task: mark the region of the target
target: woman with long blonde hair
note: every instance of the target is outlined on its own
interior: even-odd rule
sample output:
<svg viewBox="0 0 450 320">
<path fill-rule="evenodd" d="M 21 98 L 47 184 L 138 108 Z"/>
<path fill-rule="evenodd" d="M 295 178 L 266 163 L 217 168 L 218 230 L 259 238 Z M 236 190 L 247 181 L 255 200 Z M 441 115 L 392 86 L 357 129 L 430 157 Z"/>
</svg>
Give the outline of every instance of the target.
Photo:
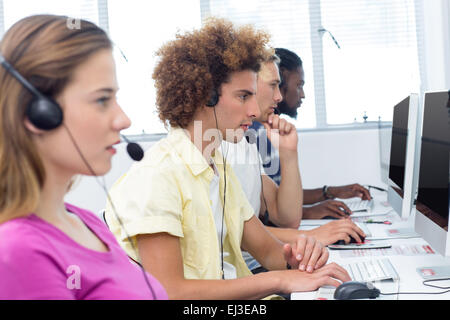
<svg viewBox="0 0 450 320">
<path fill-rule="evenodd" d="M 64 197 L 75 175 L 102 175 L 109 171 L 112 157 L 115 153 L 114 145 L 119 142 L 119 131 L 130 126 L 130 121 L 116 101 L 117 83 L 111 42 L 105 32 L 92 23 L 81 20 L 78 28 L 68 28 L 68 16 L 38 15 L 22 19 L 7 31 L 0 44 L 0 276 L 0 299 L 167 299 L 167 294 L 157 280 L 132 264 L 104 223 L 90 212 L 64 202 Z"/>
</svg>

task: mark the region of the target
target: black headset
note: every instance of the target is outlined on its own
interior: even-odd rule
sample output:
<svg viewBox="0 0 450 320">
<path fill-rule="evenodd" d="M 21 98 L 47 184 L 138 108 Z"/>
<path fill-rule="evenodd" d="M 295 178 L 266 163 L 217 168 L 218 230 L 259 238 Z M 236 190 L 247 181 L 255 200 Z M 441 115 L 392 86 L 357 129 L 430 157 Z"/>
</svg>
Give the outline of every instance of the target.
<svg viewBox="0 0 450 320">
<path fill-rule="evenodd" d="M 33 98 L 28 105 L 25 113 L 28 119 L 36 128 L 47 131 L 55 129 L 63 123 L 63 113 L 62 109 L 58 103 L 49 97 L 44 95 L 40 92 L 28 81 L 0 54 L 0 63 L 5 69 L 11 75 L 28 90 L 33 94 Z M 127 144 L 127 151 L 131 158 L 136 161 L 140 161 L 144 155 L 143 149 L 136 143 L 129 141 L 124 135 L 120 134 Z"/>
<path fill-rule="evenodd" d="M 6 60 L 0 53 L 0 62 L 7 72 L 9 73 L 29 91 L 33 94 L 33 98 L 28 105 L 26 109 L 26 115 L 30 122 L 37 128 L 46 131 L 55 129 L 61 125 L 63 121 L 63 112 L 61 106 L 52 99 L 43 95 L 15 69 Z"/>
<path fill-rule="evenodd" d="M 217 104 L 219 100 L 220 95 L 216 89 L 213 89 L 208 100 L 205 105 L 208 107 L 215 107 Z"/>
</svg>

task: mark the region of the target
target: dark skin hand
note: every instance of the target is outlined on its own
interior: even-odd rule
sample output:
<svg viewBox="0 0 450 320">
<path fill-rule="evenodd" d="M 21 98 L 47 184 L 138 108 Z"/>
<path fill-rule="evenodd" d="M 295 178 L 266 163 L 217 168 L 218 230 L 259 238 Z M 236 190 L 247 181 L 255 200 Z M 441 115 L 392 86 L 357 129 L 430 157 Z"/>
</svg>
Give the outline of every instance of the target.
<svg viewBox="0 0 450 320">
<path fill-rule="evenodd" d="M 310 207 L 303 207 L 303 219 L 322 219 L 329 216 L 339 219 L 345 218 L 349 218 L 349 216 L 352 212 L 343 202 L 334 200 L 326 200 Z"/>
<path fill-rule="evenodd" d="M 321 202 L 310 207 L 303 207 L 303 219 L 322 219 L 325 217 L 333 217 L 338 219 L 347 218 L 353 213 L 344 202 L 336 200 L 326 200 Z M 369 191 L 365 188 L 359 184 L 353 184 L 349 185 L 332 187 L 330 186 L 328 189 L 329 194 L 336 198 L 345 199 L 356 197 L 360 197 L 362 201 L 363 200 L 371 200 L 372 198 Z"/>
<path fill-rule="evenodd" d="M 333 195 L 336 198 L 346 199 L 354 197 L 359 197 L 363 200 L 368 200 L 372 199 L 369 190 L 365 188 L 359 184 L 353 184 L 349 185 L 333 187 L 329 187 L 329 193 Z"/>
</svg>

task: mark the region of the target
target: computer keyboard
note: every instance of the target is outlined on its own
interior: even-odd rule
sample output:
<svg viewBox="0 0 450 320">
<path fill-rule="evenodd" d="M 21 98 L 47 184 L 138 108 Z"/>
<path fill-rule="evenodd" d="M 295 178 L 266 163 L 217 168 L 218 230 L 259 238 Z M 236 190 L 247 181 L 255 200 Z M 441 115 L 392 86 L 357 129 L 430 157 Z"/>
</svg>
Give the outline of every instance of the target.
<svg viewBox="0 0 450 320">
<path fill-rule="evenodd" d="M 341 264 L 342 267 L 346 269 L 350 276 L 352 281 L 369 282 L 388 280 L 396 281 L 399 280 L 399 276 L 389 259 L 385 258 L 379 259 L 364 260 L 345 264 Z M 323 300 L 332 300 L 334 292 L 337 288 L 330 286 L 324 286 L 317 289 L 316 299 Z"/>
<path fill-rule="evenodd" d="M 363 212 L 363 211 L 367 212 L 371 212 L 373 208 L 374 204 L 374 203 L 373 199 L 369 200 L 362 200 L 358 198 L 354 199 L 350 199 L 344 200 L 343 201 L 349 208 L 352 212 Z"/>
<path fill-rule="evenodd" d="M 381 259 L 367 259 L 360 261 L 347 264 L 343 264 L 342 267 L 346 269 L 350 276 L 353 281 L 362 281 L 369 282 L 374 281 L 389 280 L 389 279 L 398 281 L 399 277 L 395 269 L 388 258 L 383 258 Z"/>
</svg>

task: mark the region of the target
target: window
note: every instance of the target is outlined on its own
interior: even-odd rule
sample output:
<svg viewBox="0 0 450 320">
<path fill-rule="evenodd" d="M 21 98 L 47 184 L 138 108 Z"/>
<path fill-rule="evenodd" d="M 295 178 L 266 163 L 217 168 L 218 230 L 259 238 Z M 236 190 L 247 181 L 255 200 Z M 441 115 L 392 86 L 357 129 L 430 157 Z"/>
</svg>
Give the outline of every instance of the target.
<svg viewBox="0 0 450 320">
<path fill-rule="evenodd" d="M 116 54 L 117 75 L 120 89 L 118 93 L 118 99 L 120 104 L 132 121 L 132 126 L 123 132 L 127 134 L 148 133 L 157 133 L 166 132 L 163 124 L 156 113 L 156 93 L 152 73 L 157 61 L 154 53 L 167 41 L 175 39 L 175 35 L 178 31 L 182 32 L 197 29 L 201 26 L 200 9 L 200 0 L 171 0 L 159 1 L 135 0 L 133 1 L 108 1 L 110 37 L 116 45 L 116 49 L 121 49 L 126 59 L 120 54 Z"/>
<path fill-rule="evenodd" d="M 303 67 L 305 71 L 305 85 L 304 89 L 306 98 L 299 112 L 298 119 L 296 123 L 296 127 L 314 127 L 316 122 L 314 85 L 313 87 L 313 66 L 312 51 L 310 39 L 310 25 L 308 1 L 302 0 L 248 0 L 244 1 L 236 0 L 210 0 L 209 3 L 209 12 L 202 7 L 203 12 L 202 16 L 206 17 L 210 15 L 215 16 L 223 17 L 228 19 L 239 25 L 248 24 L 253 24 L 255 27 L 263 29 L 270 33 L 273 47 L 280 47 L 287 48 L 297 53 L 303 61 Z"/>
<path fill-rule="evenodd" d="M 66 15 L 73 18 L 83 18 L 98 24 L 108 32 L 115 45 L 114 52 L 116 63 L 119 86 L 118 99 L 122 107 L 132 122 L 132 126 L 123 133 L 130 134 L 167 132 L 156 114 L 155 100 L 155 90 L 153 85 L 152 74 L 156 59 L 154 53 L 164 42 L 175 38 L 176 32 L 190 30 L 201 27 L 200 8 L 200 0 L 178 0 L 154 1 L 142 0 L 120 1 L 94 0 L 42 0 L 38 1 L 30 0 L 0 0 L 0 29 L 0 36 L 14 23 L 24 17 L 34 14 L 57 14 Z"/>
<path fill-rule="evenodd" d="M 392 107 L 412 92 L 418 92 L 420 84 L 414 4 L 414 0 L 393 1 L 389 0 L 284 0 L 277 1 L 263 0 L 241 1 L 235 0 L 206 0 L 209 4 L 209 14 L 226 17 L 236 23 L 252 23 L 267 30 L 271 33 L 274 46 L 285 47 L 297 53 L 302 59 L 305 72 L 305 92 L 306 98 L 299 112 L 296 127 L 321 127 L 331 124 L 342 124 L 362 121 L 365 112 L 369 120 L 392 121 Z"/>
<path fill-rule="evenodd" d="M 9 29 L 15 22 L 27 16 L 35 14 L 53 14 L 66 15 L 75 19 L 78 18 L 82 18 L 98 24 L 98 12 L 97 1 L 93 0 L 62 0 L 58 1 L 50 0 L 42 0 L 38 1 L 26 0 L 3 0 L 3 24 L 5 30 Z"/>
<path fill-rule="evenodd" d="M 322 24 L 326 29 L 330 30 L 340 45 L 340 49 L 334 44 L 328 33 L 323 34 L 323 52 L 327 124 L 351 123 L 356 118 L 359 122 L 366 111 L 369 120 L 377 121 L 379 116 L 382 120 L 392 121 L 392 107 L 413 92 L 418 92 L 420 86 L 415 17 L 413 0 L 394 1 L 388 0 L 342 0 L 338 1 L 328 0 L 321 0 Z"/>
<path fill-rule="evenodd" d="M 421 83 L 419 68 L 416 31 L 422 27 L 423 20 L 415 21 L 418 0 L 259 0 L 174 0 L 158 1 L 138 0 L 120 1 L 98 0 L 0 0 L 0 29 L 8 29 L 15 21 L 30 14 L 43 13 L 63 14 L 75 18 L 84 18 L 98 24 L 108 31 L 114 43 L 119 85 L 118 99 L 122 107 L 132 121 L 132 126 L 124 132 L 130 134 L 166 132 L 156 113 L 155 92 L 152 75 L 156 60 L 155 53 L 164 42 L 175 38 L 175 34 L 199 28 L 203 19 L 211 15 L 227 18 L 237 24 L 252 24 L 269 32 L 272 37 L 272 46 L 288 48 L 302 57 L 305 74 L 305 99 L 294 123 L 300 128 L 322 127 L 363 121 L 363 114 L 367 115 L 369 121 L 392 121 L 392 107 L 412 92 L 419 92 Z"/>
</svg>

